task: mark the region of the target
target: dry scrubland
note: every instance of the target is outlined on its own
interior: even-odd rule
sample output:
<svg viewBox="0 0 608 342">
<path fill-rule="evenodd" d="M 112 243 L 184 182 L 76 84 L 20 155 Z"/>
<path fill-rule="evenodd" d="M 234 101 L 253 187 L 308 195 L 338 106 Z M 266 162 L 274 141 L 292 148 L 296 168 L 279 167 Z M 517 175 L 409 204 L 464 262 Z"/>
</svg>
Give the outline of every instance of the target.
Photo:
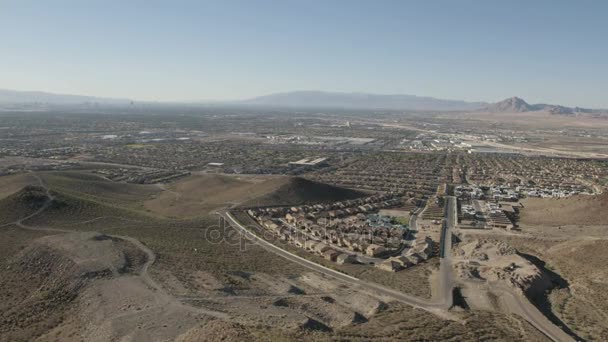
<svg viewBox="0 0 608 342">
<path fill-rule="evenodd" d="M 79 172 L 48 172 L 39 174 L 44 182 L 55 191 L 97 203 L 103 204 L 119 208 L 136 210 L 140 211 L 144 209 L 142 202 L 162 191 L 153 185 L 141 185 L 111 182 L 95 174 Z"/>
<path fill-rule="evenodd" d="M 386 310 L 375 316 L 367 322 L 349 326 L 329 332 L 307 331 L 284 331 L 259 327 L 244 326 L 239 324 L 217 321 L 213 321 L 201 328 L 191 331 L 177 340 L 182 342 L 191 341 L 246 341 L 257 340 L 290 341 L 296 340 L 301 341 L 472 341 L 528 341 L 543 342 L 549 340 L 526 322 L 516 317 L 511 317 L 490 312 L 466 313 L 459 314 L 458 320 L 452 321 L 445 321 L 427 312 L 398 304 L 393 304 Z"/>
<path fill-rule="evenodd" d="M 597 196 L 589 196 L 581 195 L 568 198 L 554 199 L 527 199 L 522 202 L 525 208 L 522 210 L 521 219 L 522 224 L 529 225 L 547 225 L 554 226 L 577 225 L 593 226 L 594 225 L 608 225 L 608 192 Z"/>
<path fill-rule="evenodd" d="M 0 213 L 2 214 L 0 217 L 0 225 L 6 225 L 16 221 L 17 220 L 34 214 L 37 210 L 43 206 L 46 200 L 46 195 L 43 188 L 33 185 L 26 185 L 24 188 L 0 200 Z"/>
<path fill-rule="evenodd" d="M 40 336 L 44 340 L 59 340 L 76 336 L 61 336 L 61 330 L 57 330 L 54 337 L 43 338 L 51 329 L 62 326 L 65 321 L 78 316 L 76 302 L 81 294 L 98 281 L 132 273 L 145 261 L 145 255 L 127 242 L 96 233 L 57 234 L 46 236 L 35 234 L 29 236 L 13 232 L 7 233 L 2 231 L 3 238 L 21 245 L 24 239 L 36 237 L 34 241 L 28 241 L 27 246 L 2 261 L 3 276 L 0 280 L 0 291 L 3 299 L 0 304 L 0 335 L 2 340 L 13 341 L 30 341 Z"/>
<path fill-rule="evenodd" d="M 494 236 L 496 238 L 507 242 L 521 252 L 538 257 L 546 263 L 545 267 L 566 281 L 565 285 L 557 285 L 548 295 L 549 309 L 554 314 L 580 337 L 594 341 L 604 341 L 608 339 L 608 295 L 608 290 L 606 265 L 608 261 L 608 240 L 591 238 L 574 238 L 554 240 L 517 237 Z"/>
<path fill-rule="evenodd" d="M 70 234 L 26 230 L 10 224 L 0 228 L 0 289 L 3 297 L 0 340 L 29 341 L 37 337 L 41 341 L 107 340 L 125 338 L 148 340 L 155 338 L 186 341 L 211 340 L 385 340 L 392 339 L 416 341 L 449 339 L 463 341 L 494 340 L 543 340 L 536 332 L 519 319 L 490 313 L 460 313 L 457 321 L 446 321 L 431 314 L 379 298 L 326 278 L 276 256 L 255 245 L 243 245 L 231 227 L 218 228 L 216 218 L 208 215 L 187 219 L 170 219 L 146 210 L 144 203 L 164 194 L 158 187 L 116 184 L 88 174 L 70 173 L 41 173 L 41 177 L 55 198 L 46 210 L 23 223 L 29 226 L 42 226 L 46 228 L 102 232 Z M 364 271 L 351 264 L 346 271 L 362 278 L 372 280 L 422 296 L 429 296 L 428 275 L 436 267 L 436 262 L 430 262 L 405 272 L 391 274 L 373 269 Z M 34 185 L 11 193 L 0 201 L 3 218 L 13 208 L 21 208 L 24 215 L 29 214 L 42 204 L 44 189 Z M 275 188 L 275 192 L 264 195 L 269 204 L 289 197 L 300 202 L 321 200 L 326 188 L 320 185 L 316 194 L 298 193 L 301 180 L 291 180 Z M 149 258 L 131 243 L 104 234 L 134 237 L 156 253 L 157 259 L 145 276 L 143 266 Z M 331 201 L 341 194 L 358 197 L 361 193 L 332 188 Z M 226 187 L 234 189 L 229 179 Z"/>
<path fill-rule="evenodd" d="M 27 185 L 31 185 L 36 184 L 36 179 L 32 175 L 26 174 L 17 174 L 8 176 L 0 177 L 0 200 L 13 194 L 19 191 Z"/>
<path fill-rule="evenodd" d="M 221 208 L 231 207 L 240 205 L 247 206 L 292 205 L 314 202 L 321 202 L 360 197 L 365 194 L 355 191 L 331 186 L 299 178 L 284 176 L 229 176 L 213 174 L 199 174 L 190 176 L 168 185 L 163 186 L 164 191 L 154 195 L 152 199 L 145 201 L 145 208 L 152 212 L 173 218 L 189 218 L 206 216 Z"/>
<path fill-rule="evenodd" d="M 145 202 L 145 208 L 168 217 L 189 217 L 204 216 L 220 208 L 237 204 L 252 198 L 258 197 L 274 190 L 289 178 L 278 176 L 271 179 L 263 177 L 248 176 L 233 177 L 210 174 L 206 174 L 189 176 L 174 183 L 163 186 L 166 190 L 162 192 Z"/>
<path fill-rule="evenodd" d="M 521 228 L 526 236 L 494 236 L 494 238 L 506 241 L 520 252 L 532 255 L 542 260 L 548 270 L 554 272 L 566 282 L 558 285 L 547 296 L 550 311 L 562 321 L 580 337 L 592 341 L 608 341 L 608 272 L 606 268 L 608 261 L 608 193 L 596 196 L 580 196 L 564 199 L 527 199 L 521 217 Z"/>
</svg>

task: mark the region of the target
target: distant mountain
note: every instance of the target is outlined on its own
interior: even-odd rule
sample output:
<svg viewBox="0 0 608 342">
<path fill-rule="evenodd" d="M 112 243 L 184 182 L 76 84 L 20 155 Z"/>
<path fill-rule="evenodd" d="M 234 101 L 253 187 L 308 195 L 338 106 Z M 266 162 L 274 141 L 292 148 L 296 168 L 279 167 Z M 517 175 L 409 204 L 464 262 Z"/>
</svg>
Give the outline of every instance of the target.
<svg viewBox="0 0 608 342">
<path fill-rule="evenodd" d="M 532 111 L 532 106 L 522 99 L 517 97 L 512 97 L 502 101 L 492 104 L 486 107 L 487 110 L 491 112 L 503 112 L 516 113 Z"/>
<path fill-rule="evenodd" d="M 104 98 L 91 96 L 74 95 L 58 94 L 35 91 L 24 91 L 6 90 L 0 89 L 0 103 L 5 104 L 25 104 L 48 105 L 70 105 L 93 104 L 127 104 L 132 101 L 128 99 Z"/>
<path fill-rule="evenodd" d="M 518 97 L 512 97 L 490 105 L 484 108 L 485 111 L 499 113 L 519 113 L 537 111 L 544 111 L 552 114 L 571 115 L 579 113 L 599 113 L 605 111 L 576 107 L 567 107 L 559 105 L 543 104 L 530 104 Z"/>
<path fill-rule="evenodd" d="M 411 95 L 387 95 L 364 93 L 347 93 L 315 91 L 293 91 L 295 92 L 280 93 L 257 97 L 239 102 L 239 104 L 279 107 L 302 108 L 330 108 L 353 109 L 417 110 L 434 111 L 450 111 L 473 110 L 484 108 L 488 104 L 481 102 L 468 102 L 456 100 L 448 100 L 429 97 L 422 97 Z"/>
</svg>

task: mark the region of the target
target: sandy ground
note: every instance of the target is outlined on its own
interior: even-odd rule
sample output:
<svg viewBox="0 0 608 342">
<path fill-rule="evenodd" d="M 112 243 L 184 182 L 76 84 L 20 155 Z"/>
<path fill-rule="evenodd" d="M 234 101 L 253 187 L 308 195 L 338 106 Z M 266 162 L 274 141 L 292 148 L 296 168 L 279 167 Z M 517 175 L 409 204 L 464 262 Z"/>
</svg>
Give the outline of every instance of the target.
<svg viewBox="0 0 608 342">
<path fill-rule="evenodd" d="M 604 118 L 595 118 L 586 116 L 555 115 L 545 112 L 502 113 L 471 112 L 464 114 L 457 114 L 450 117 L 452 120 L 455 116 L 464 119 L 504 123 L 526 127 L 561 128 L 567 127 L 588 128 L 608 128 L 608 120 Z"/>
<path fill-rule="evenodd" d="M 603 194 L 594 196 L 583 195 L 560 199 L 541 199 L 533 198 L 522 200 L 523 207 L 521 214 L 521 225 L 563 226 L 568 225 L 579 225 L 590 226 L 608 224 L 608 192 Z"/>
<path fill-rule="evenodd" d="M 200 286 L 201 291 L 192 291 L 189 287 L 167 273 L 161 274 L 169 286 L 160 286 L 146 274 L 149 260 L 129 242 L 97 233 L 79 233 L 58 234 L 37 239 L 19 255 L 10 274 L 17 278 L 26 273 L 17 267 L 41 250 L 49 250 L 53 258 L 44 257 L 54 267 L 67 264 L 71 265 L 62 275 L 74 299 L 63 310 L 70 314 L 36 338 L 40 341 L 106 341 L 113 340 L 156 341 L 174 340 L 180 336 L 186 340 L 211 321 L 220 320 L 249 327 L 274 326 L 286 331 L 313 330 L 327 331 L 339 327 L 364 322 L 387 307 L 386 300 L 361 291 L 348 285 L 339 283 L 314 273 L 307 273 L 295 278 L 276 277 L 260 273 L 234 273 L 230 290 L 207 272 L 196 272 L 193 282 Z M 12 316 L 8 313 L 4 319 L 10 321 Z"/>
<path fill-rule="evenodd" d="M 552 289 L 546 296 L 545 308 L 581 338 L 592 341 L 608 341 L 608 295 L 607 270 L 608 258 L 608 221 L 604 217 L 597 197 L 586 196 L 581 198 L 537 200 L 529 201 L 522 216 L 521 232 L 507 232 L 499 230 L 481 232 L 471 231 L 469 235 L 481 239 L 486 238 L 503 241 L 514 247 L 520 252 L 537 257 L 544 263 L 545 269 L 555 274 Z M 481 292 L 475 287 L 467 291 L 462 291 L 465 296 L 470 297 L 472 306 L 488 307 L 486 299 L 475 300 Z M 573 225 L 559 224 L 573 221 L 581 223 Z M 542 224 L 544 216 L 549 224 Z M 557 218 L 563 220 L 556 223 Z"/>
<path fill-rule="evenodd" d="M 491 283 L 500 282 L 524 293 L 543 293 L 551 284 L 538 267 L 528 260 L 518 254 L 516 250 L 505 242 L 489 239 L 479 239 L 475 237 L 465 237 L 454 252 L 454 263 L 458 277 L 466 282 L 470 281 Z"/>
<path fill-rule="evenodd" d="M 13 175 L 0 177 L 0 200 L 9 196 L 19 191 L 27 185 L 34 185 L 37 183 L 36 179 L 32 176 L 28 174 L 17 174 Z"/>
<path fill-rule="evenodd" d="M 257 176 L 229 176 L 210 174 L 196 174 L 177 181 L 168 185 L 160 185 L 164 191 L 152 199 L 145 202 L 145 208 L 165 216 L 186 218 L 205 215 L 220 208 L 236 205 L 271 192 L 280 186 L 283 182 L 284 178 Z"/>
</svg>

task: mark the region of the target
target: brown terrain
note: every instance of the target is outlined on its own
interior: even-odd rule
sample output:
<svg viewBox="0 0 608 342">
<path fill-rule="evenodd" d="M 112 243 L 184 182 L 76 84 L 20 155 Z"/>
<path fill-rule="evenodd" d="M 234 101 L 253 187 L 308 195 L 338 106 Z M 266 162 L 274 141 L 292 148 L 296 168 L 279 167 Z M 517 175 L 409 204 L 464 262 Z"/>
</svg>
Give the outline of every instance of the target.
<svg viewBox="0 0 608 342">
<path fill-rule="evenodd" d="M 507 243 L 544 271 L 545 275 L 552 283 L 544 294 L 529 297 L 547 312 L 549 316 L 554 315 L 554 321 L 561 321 L 582 339 L 593 341 L 604 341 L 608 339 L 608 287 L 606 266 L 608 259 L 608 195 L 604 193 L 596 196 L 579 196 L 563 199 L 525 199 L 520 222 L 521 234 L 505 234 L 493 235 L 492 238 Z"/>
<path fill-rule="evenodd" d="M 12 208 L 22 208 L 22 216 L 14 215 L 0 229 L 0 290 L 4 299 L 0 306 L 0 341 L 41 341 L 176 340 L 180 341 L 309 340 L 456 340 L 463 341 L 492 340 L 543 340 L 542 335 L 521 319 L 499 313 L 451 312 L 447 317 L 412 308 L 349 284 L 325 277 L 276 256 L 256 245 L 243 244 L 232 228 L 216 226 L 212 215 L 193 219 L 167 219 L 146 211 L 144 203 L 174 191 L 160 189 L 145 185 L 122 187 L 87 174 L 61 173 L 40 173 L 34 184 L 15 191 L 0 201 L 0 206 L 5 214 Z M 311 194 L 302 193 L 289 185 L 309 181 L 289 180 L 262 196 L 269 202 L 293 197 L 295 201 L 334 200 L 340 196 L 359 196 L 359 192 L 321 185 Z M 251 183 L 240 180 L 219 180 L 213 176 L 210 187 L 222 192 L 221 181 L 228 192 Z M 402 275 L 418 273 L 415 286 L 424 291 L 426 269 L 422 267 Z M 210 231 L 219 231 L 221 240 L 213 240 Z"/>
<path fill-rule="evenodd" d="M 263 177 L 247 176 L 233 177 L 211 174 L 189 176 L 174 183 L 160 186 L 163 191 L 153 198 L 144 203 L 146 208 L 156 213 L 169 217 L 188 217 L 203 216 L 220 208 L 230 206 L 267 193 L 278 187 L 278 183 L 285 182 L 284 176 L 271 180 Z"/>
<path fill-rule="evenodd" d="M 151 199 L 144 202 L 145 208 L 155 213 L 168 217 L 190 218 L 207 215 L 221 208 L 232 207 L 239 205 L 253 205 L 257 206 L 272 205 L 292 205 L 313 202 L 321 202 L 358 197 L 364 195 L 358 192 L 318 183 L 300 178 L 296 178 L 285 176 L 229 176 L 213 174 L 198 174 L 183 179 L 169 185 L 161 185 L 160 187 L 163 191 Z"/>
<path fill-rule="evenodd" d="M 531 225 L 552 225 L 556 226 L 577 225 L 592 226 L 608 224 L 608 192 L 597 196 L 588 196 L 582 195 L 559 199 L 541 199 L 535 198 L 523 200 L 524 209 L 522 211 L 521 220 L 522 224 Z"/>
<path fill-rule="evenodd" d="M 25 186 L 29 184 L 36 184 L 36 179 L 28 174 L 19 174 L 2 177 L 0 177 L 0 200 L 20 190 Z"/>
</svg>

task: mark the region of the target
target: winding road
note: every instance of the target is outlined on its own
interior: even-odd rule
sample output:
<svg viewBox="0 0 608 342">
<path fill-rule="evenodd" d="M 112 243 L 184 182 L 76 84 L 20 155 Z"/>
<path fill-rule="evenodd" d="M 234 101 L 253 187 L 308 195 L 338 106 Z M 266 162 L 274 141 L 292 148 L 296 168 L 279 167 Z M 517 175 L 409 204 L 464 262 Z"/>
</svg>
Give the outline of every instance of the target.
<svg viewBox="0 0 608 342">
<path fill-rule="evenodd" d="M 150 266 L 156 261 L 156 254 L 149 248 L 140 241 L 132 237 L 112 234 L 105 234 L 108 236 L 126 241 L 132 244 L 146 255 L 146 260 L 139 271 L 138 275 L 141 279 L 149 288 L 153 289 L 156 296 L 168 305 L 175 305 L 191 312 L 207 315 L 226 320 L 230 319 L 229 315 L 222 312 L 205 309 L 206 308 L 195 307 L 185 304 L 181 299 L 173 296 L 164 290 L 162 286 L 150 276 L 149 271 Z M 46 210 L 51 204 L 54 198 L 49 188 L 38 175 L 34 175 L 38 181 L 39 185 L 44 189 L 47 198 L 44 204 L 37 210 L 34 213 L 2 226 L 10 225 L 14 225 L 22 229 L 37 231 L 43 231 L 63 233 L 75 233 L 76 231 L 65 229 L 47 227 L 31 226 L 27 225 L 23 222 L 40 214 Z M 92 220 L 102 219 L 104 217 L 99 217 Z M 83 221 L 89 222 L 93 220 Z"/>
</svg>

